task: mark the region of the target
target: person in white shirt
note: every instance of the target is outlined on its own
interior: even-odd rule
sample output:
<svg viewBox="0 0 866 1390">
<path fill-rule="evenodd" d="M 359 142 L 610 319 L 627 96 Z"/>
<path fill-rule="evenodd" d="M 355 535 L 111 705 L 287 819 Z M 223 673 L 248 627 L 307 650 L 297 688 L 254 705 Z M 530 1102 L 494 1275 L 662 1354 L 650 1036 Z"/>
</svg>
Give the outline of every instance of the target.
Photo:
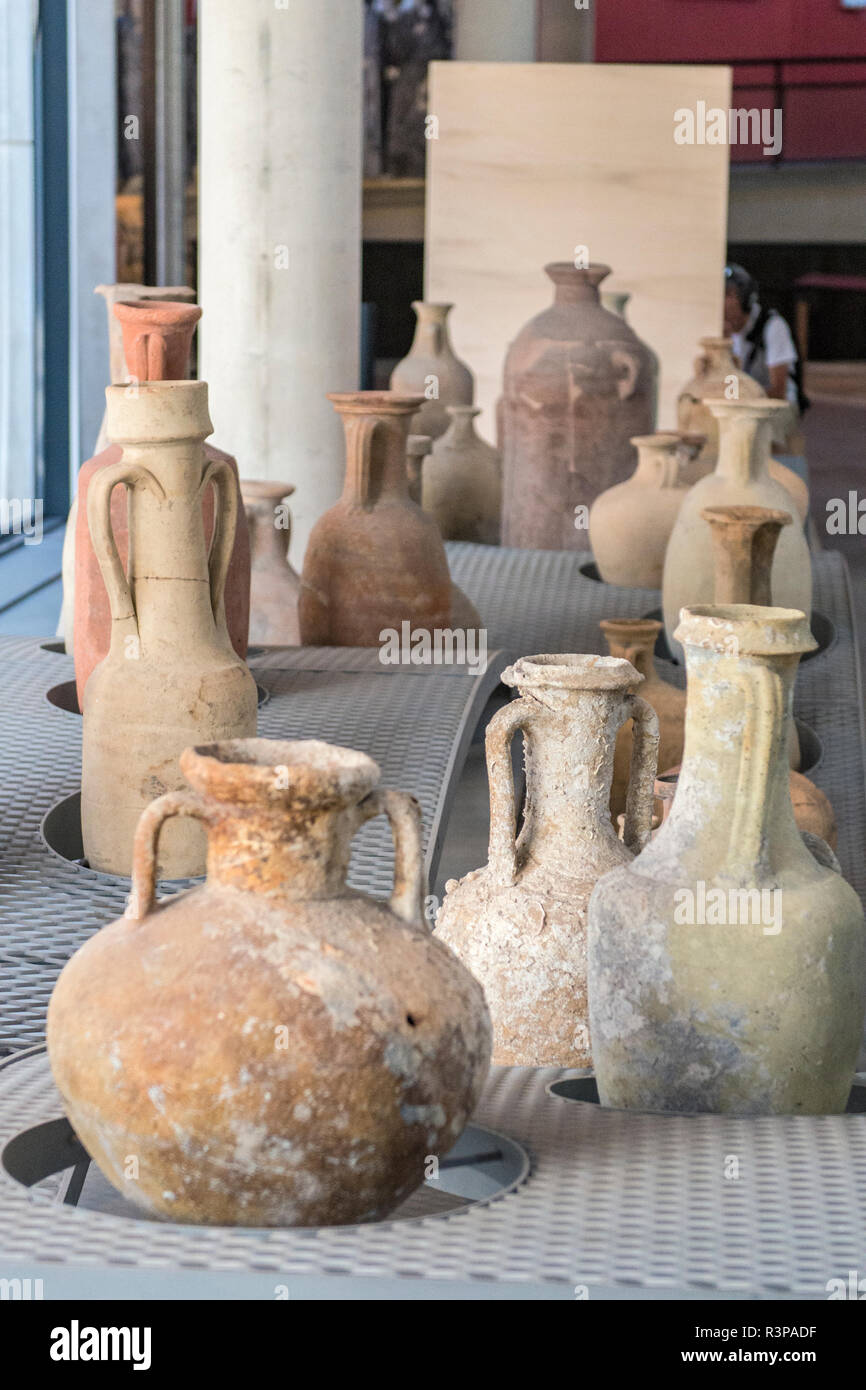
<svg viewBox="0 0 866 1390">
<path fill-rule="evenodd" d="M 769 397 L 788 401 L 791 413 L 783 419 L 776 434 L 777 441 L 784 444 L 788 454 L 798 457 L 802 454 L 802 438 L 799 426 L 800 411 L 808 404 L 802 392 L 799 355 L 789 325 L 776 310 L 766 309 L 760 304 L 757 281 L 741 266 L 731 263 L 725 269 L 724 331 L 731 338 L 734 353 L 743 369 L 763 387 Z"/>
</svg>

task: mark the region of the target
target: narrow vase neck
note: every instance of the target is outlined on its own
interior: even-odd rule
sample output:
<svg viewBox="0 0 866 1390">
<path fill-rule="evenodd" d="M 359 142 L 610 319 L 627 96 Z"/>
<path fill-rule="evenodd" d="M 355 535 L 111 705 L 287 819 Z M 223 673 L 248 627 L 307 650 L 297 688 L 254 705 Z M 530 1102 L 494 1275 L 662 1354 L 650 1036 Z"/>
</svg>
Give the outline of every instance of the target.
<svg viewBox="0 0 866 1390">
<path fill-rule="evenodd" d="M 358 824 L 357 808 L 299 808 L 223 807 L 217 802 L 208 803 L 215 817 L 208 834 L 207 882 L 240 889 L 264 897 L 298 901 L 333 898 L 345 895 L 352 835 Z"/>
<path fill-rule="evenodd" d="M 347 449 L 347 463 L 343 500 L 350 505 L 368 507 L 384 501 L 410 500 L 406 458 L 408 431 L 411 417 L 408 413 L 400 416 L 353 413 L 344 415 Z"/>
<path fill-rule="evenodd" d="M 572 691 L 564 699 L 548 706 L 532 696 L 522 696 L 529 713 L 525 743 L 527 785 L 524 824 L 519 843 L 519 852 L 533 860 L 572 865 L 579 863 L 581 842 L 588 844 L 605 838 L 616 839 L 610 823 L 609 806 L 616 733 L 623 718 L 624 691 Z"/>
<path fill-rule="evenodd" d="M 416 304 L 417 322 L 411 351 L 411 355 L 434 356 L 452 352 L 447 322 L 450 307 Z"/>
<path fill-rule="evenodd" d="M 740 485 L 764 480 L 769 476 L 768 463 L 772 437 L 773 424 L 771 420 L 750 415 L 725 415 L 719 419 L 719 450 L 716 474 Z"/>
<path fill-rule="evenodd" d="M 642 485 L 656 489 L 673 488 L 678 485 L 680 465 L 676 447 L 668 448 L 650 445 L 639 445 L 638 450 L 638 463 L 632 478 Z"/>
<path fill-rule="evenodd" d="M 794 680 L 799 658 L 792 655 L 776 657 L 738 656 L 689 644 L 686 648 L 688 684 L 683 763 L 669 823 L 674 833 L 681 832 L 683 842 L 699 851 L 702 866 L 708 872 L 746 882 L 765 875 L 776 856 L 779 844 L 792 837 L 800 844 L 789 793 L 788 741 Z M 717 795 L 719 787 L 732 789 L 733 795 Z"/>
</svg>

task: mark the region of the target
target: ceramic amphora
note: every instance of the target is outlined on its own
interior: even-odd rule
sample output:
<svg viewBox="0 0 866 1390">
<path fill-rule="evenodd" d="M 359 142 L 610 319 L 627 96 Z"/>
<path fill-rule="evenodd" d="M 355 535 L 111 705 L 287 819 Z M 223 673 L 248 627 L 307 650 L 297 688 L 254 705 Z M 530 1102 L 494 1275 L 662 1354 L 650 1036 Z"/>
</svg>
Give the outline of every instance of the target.
<svg viewBox="0 0 866 1390">
<path fill-rule="evenodd" d="M 666 547 L 688 489 L 679 479 L 681 439 L 678 433 L 658 433 L 648 436 L 636 436 L 631 442 L 637 451 L 637 466 L 629 479 L 605 491 L 596 499 L 589 513 L 589 538 L 594 558 L 603 581 L 615 586 L 657 589 L 661 587 Z"/>
<path fill-rule="evenodd" d="M 610 271 L 605 265 L 577 268 L 571 263 L 553 263 L 544 268 L 555 287 L 554 303 L 531 320 L 516 337 L 506 355 L 502 397 L 497 409 L 498 431 L 503 460 L 502 542 L 508 546 L 544 549 L 587 549 L 586 525 L 577 525 L 600 493 L 628 478 L 637 462 L 631 438 L 653 432 L 658 365 L 622 317 L 601 307 L 598 287 Z"/>
<path fill-rule="evenodd" d="M 837 871 L 809 851 L 796 825 L 790 796 L 787 739 L 794 678 L 800 655 L 815 648 L 805 614 L 794 610 L 736 605 L 686 608 L 676 634 L 686 650 L 688 685 L 684 759 L 671 811 L 658 833 L 637 858 L 599 880 L 589 906 L 589 996 L 594 1065 L 602 1104 L 626 1109 L 743 1114 L 830 1114 L 844 1111 L 852 1083 L 866 1008 L 866 926 L 858 897 Z"/>
<path fill-rule="evenodd" d="M 49 1008 L 47 1034 L 52 1071 L 75 1131 L 110 1183 L 144 1211 L 173 1221 L 246 1226 L 318 1226 L 371 1221 L 386 1215 L 423 1181 L 429 1156 L 446 1157 L 481 1095 L 490 1057 L 490 1023 L 480 986 L 423 922 L 424 877 L 418 803 L 402 792 L 378 789 L 379 768 L 362 753 L 313 741 L 285 742 L 253 739 L 186 749 L 180 761 L 190 788 L 162 796 L 145 811 L 136 832 L 133 890 L 127 914 L 88 939 L 60 974 Z M 208 828 L 207 879 L 203 886 L 159 902 L 155 898 L 157 839 L 171 827 L 170 817 L 192 818 Z M 363 824 L 383 812 L 391 821 L 395 843 L 395 884 L 389 904 L 351 890 L 345 884 L 353 835 Z"/>
<path fill-rule="evenodd" d="M 98 471 L 91 480 L 86 504 L 90 535 L 108 593 L 112 619 L 109 653 L 94 669 L 84 691 L 81 806 L 84 852 L 91 869 L 122 876 L 131 873 L 133 840 L 139 816 L 155 797 L 180 785 L 179 755 L 193 740 L 249 737 L 256 733 L 257 695 L 255 681 L 229 641 L 222 598 L 233 547 L 239 500 L 235 475 L 225 459 L 207 459 L 203 445 L 211 430 L 205 382 L 142 382 L 133 396 L 123 387 L 107 388 L 109 436 L 122 450 L 121 461 Z M 172 822 L 161 842 L 160 877 L 192 877 L 204 871 L 205 847 L 202 829 L 192 820 Z M 128 489 L 129 573 L 124 573 L 111 528 L 112 491 L 121 482 Z M 211 550 L 207 550 L 202 515 L 202 495 L 213 485 L 219 502 Z"/>
<path fill-rule="evenodd" d="M 455 354 L 450 339 L 448 320 L 453 304 L 418 301 L 411 304 L 417 319 L 414 339 L 409 353 L 392 371 L 389 384 L 392 391 L 404 395 L 420 395 L 422 399 L 412 420 L 412 433 L 430 435 L 434 441 L 447 430 L 450 422 L 447 410 L 448 405 L 472 405 L 474 393 L 474 381 L 471 371 Z"/>
<path fill-rule="evenodd" d="M 645 844 L 650 832 L 653 782 L 657 769 L 658 723 L 653 709 L 635 693 L 643 678 L 626 660 L 588 655 L 545 655 L 522 658 L 502 674 L 504 683 L 517 687 L 521 697 L 497 713 L 487 727 L 486 752 L 490 792 L 489 864 L 459 881 L 450 880 L 435 930 L 482 984 L 494 1023 L 494 1062 L 505 1065 L 586 1067 L 591 1059 L 586 980 L 586 911 L 592 888 L 600 876 L 627 861 Z M 623 842 L 618 839 L 610 820 L 609 806 L 616 732 L 628 718 L 636 727 Z M 517 831 L 510 742 L 519 730 L 523 736 L 527 783 L 522 827 Z"/>
<path fill-rule="evenodd" d="M 294 491 L 294 485 L 261 480 L 241 480 L 241 494 L 250 536 L 251 566 L 249 641 L 254 644 L 295 646 L 300 644 L 298 608 L 300 589 L 300 578 L 287 559 L 291 537 L 291 515 L 288 508 L 288 499 Z"/>
<path fill-rule="evenodd" d="M 457 540 L 485 544 L 498 544 L 500 538 L 502 493 L 501 465 L 498 452 L 475 432 L 474 420 L 481 412 L 477 406 L 447 406 L 450 421 L 448 430 L 433 444 L 432 450 L 423 465 L 421 496 L 422 506 L 435 518 L 444 540 Z"/>
</svg>

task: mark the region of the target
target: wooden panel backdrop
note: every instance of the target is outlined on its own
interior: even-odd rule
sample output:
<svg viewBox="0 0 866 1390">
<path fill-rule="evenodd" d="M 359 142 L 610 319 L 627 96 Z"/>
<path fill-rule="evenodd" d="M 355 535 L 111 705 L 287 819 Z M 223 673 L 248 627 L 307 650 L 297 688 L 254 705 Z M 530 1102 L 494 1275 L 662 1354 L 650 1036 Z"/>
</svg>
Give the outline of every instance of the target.
<svg viewBox="0 0 866 1390">
<path fill-rule="evenodd" d="M 729 151 L 726 145 L 674 143 L 674 111 L 701 103 L 728 110 L 732 76 L 726 67 L 439 62 L 431 65 L 428 111 L 438 119 L 438 138 L 428 140 L 426 227 L 426 298 L 456 304 L 451 318 L 454 346 L 475 372 L 481 432 L 494 439 L 492 408 L 500 392 L 504 352 L 524 322 L 551 302 L 553 288 L 541 268 L 549 261 L 574 259 L 576 246 L 588 246 L 591 259 L 613 267 L 604 288 L 630 290 L 629 322 L 663 360 L 659 427 L 673 425 L 677 392 L 691 375 L 698 337 L 722 332 L 722 270 L 725 258 Z"/>
</svg>

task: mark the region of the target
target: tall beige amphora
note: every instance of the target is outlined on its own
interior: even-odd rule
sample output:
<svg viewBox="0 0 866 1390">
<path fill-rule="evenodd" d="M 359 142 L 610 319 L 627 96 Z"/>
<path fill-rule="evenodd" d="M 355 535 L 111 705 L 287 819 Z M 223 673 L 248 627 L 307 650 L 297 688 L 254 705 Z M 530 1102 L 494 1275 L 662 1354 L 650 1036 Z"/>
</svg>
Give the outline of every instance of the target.
<svg viewBox="0 0 866 1390">
<path fill-rule="evenodd" d="M 400 394 L 425 396 L 425 400 L 412 419 L 411 433 L 429 435 L 435 440 L 447 430 L 450 420 L 446 406 L 451 405 L 472 405 L 474 393 L 474 378 L 469 368 L 455 354 L 450 339 L 448 320 L 453 304 L 418 301 L 411 304 L 417 319 L 415 335 L 409 354 L 396 365 L 390 377 L 390 390 Z"/>
<path fill-rule="evenodd" d="M 423 466 L 421 493 L 422 506 L 436 519 L 444 540 L 458 540 L 486 544 L 498 544 L 500 535 L 502 493 L 501 462 L 498 452 L 476 433 L 474 420 L 481 412 L 479 406 L 447 406 L 450 422 L 448 430 L 435 443 Z"/>
<path fill-rule="evenodd" d="M 643 679 L 628 661 L 598 655 L 554 655 L 525 657 L 503 673 L 502 681 L 517 687 L 521 696 L 494 716 L 487 728 L 486 751 L 490 793 L 489 864 L 456 882 L 450 880 L 436 926 L 437 936 L 449 945 L 483 986 L 494 1028 L 494 1062 L 503 1065 L 585 1067 L 591 1059 L 586 982 L 586 911 L 592 888 L 600 876 L 629 860 L 649 838 L 658 747 L 658 722 L 652 707 L 634 693 Z M 624 842 L 619 841 L 610 821 L 609 804 L 617 729 L 629 718 L 635 723 Z M 510 744 L 518 730 L 523 736 L 527 786 L 522 828 L 518 835 Z"/>
<path fill-rule="evenodd" d="M 746 1114 L 814 1114 L 842 1112 L 852 1084 L 866 1009 L 866 926 L 858 897 L 841 876 L 821 840 L 808 849 L 794 819 L 786 748 L 795 674 L 800 656 L 816 647 L 803 612 L 772 607 L 701 605 L 686 609 L 676 635 L 685 646 L 688 680 L 684 757 L 671 813 L 643 853 L 599 881 L 589 905 L 588 969 L 593 1060 L 602 1104 L 628 1109 Z"/>
<path fill-rule="evenodd" d="M 155 797 L 183 785 L 177 758 L 190 743 L 254 736 L 256 729 L 256 685 L 248 669 L 231 647 L 221 600 L 232 550 L 238 509 L 237 483 L 225 459 L 206 460 L 203 445 L 211 430 L 206 383 L 190 381 L 142 382 L 132 395 L 125 386 L 107 388 L 109 438 L 123 449 L 121 460 L 95 474 L 87 494 L 88 523 L 112 607 L 111 649 L 87 682 L 83 707 L 82 828 L 85 857 L 93 869 L 122 876 L 131 873 L 133 840 L 138 818 Z M 167 826 L 160 847 L 159 875 L 165 879 L 204 873 L 206 840 L 197 822 L 181 818 Z M 128 488 L 129 574 L 125 576 L 111 530 L 111 491 L 120 482 Z M 213 483 L 218 497 L 217 518 L 209 555 L 206 547 L 201 507 L 202 492 Z"/>
<path fill-rule="evenodd" d="M 668 643 L 680 661 L 682 657 L 674 638 L 681 607 L 714 602 L 715 562 L 710 525 L 701 515 L 703 508 L 722 506 L 756 506 L 778 511 L 790 511 L 790 496 L 770 474 L 768 464 L 774 417 L 786 407 L 784 402 L 768 399 L 748 401 L 711 400 L 707 402 L 719 427 L 720 449 L 715 471 L 692 486 L 685 499 L 667 545 L 662 584 L 664 619 Z M 780 535 L 772 563 L 771 584 L 774 604 L 811 613 L 812 585 L 809 550 L 802 528 L 791 525 Z"/>
<path fill-rule="evenodd" d="M 688 489 L 679 479 L 681 436 L 673 432 L 634 437 L 631 441 L 638 454 L 637 468 L 629 479 L 606 490 L 593 502 L 589 515 L 589 535 L 591 548 L 602 580 L 610 585 L 660 589 L 667 544 Z"/>
</svg>

